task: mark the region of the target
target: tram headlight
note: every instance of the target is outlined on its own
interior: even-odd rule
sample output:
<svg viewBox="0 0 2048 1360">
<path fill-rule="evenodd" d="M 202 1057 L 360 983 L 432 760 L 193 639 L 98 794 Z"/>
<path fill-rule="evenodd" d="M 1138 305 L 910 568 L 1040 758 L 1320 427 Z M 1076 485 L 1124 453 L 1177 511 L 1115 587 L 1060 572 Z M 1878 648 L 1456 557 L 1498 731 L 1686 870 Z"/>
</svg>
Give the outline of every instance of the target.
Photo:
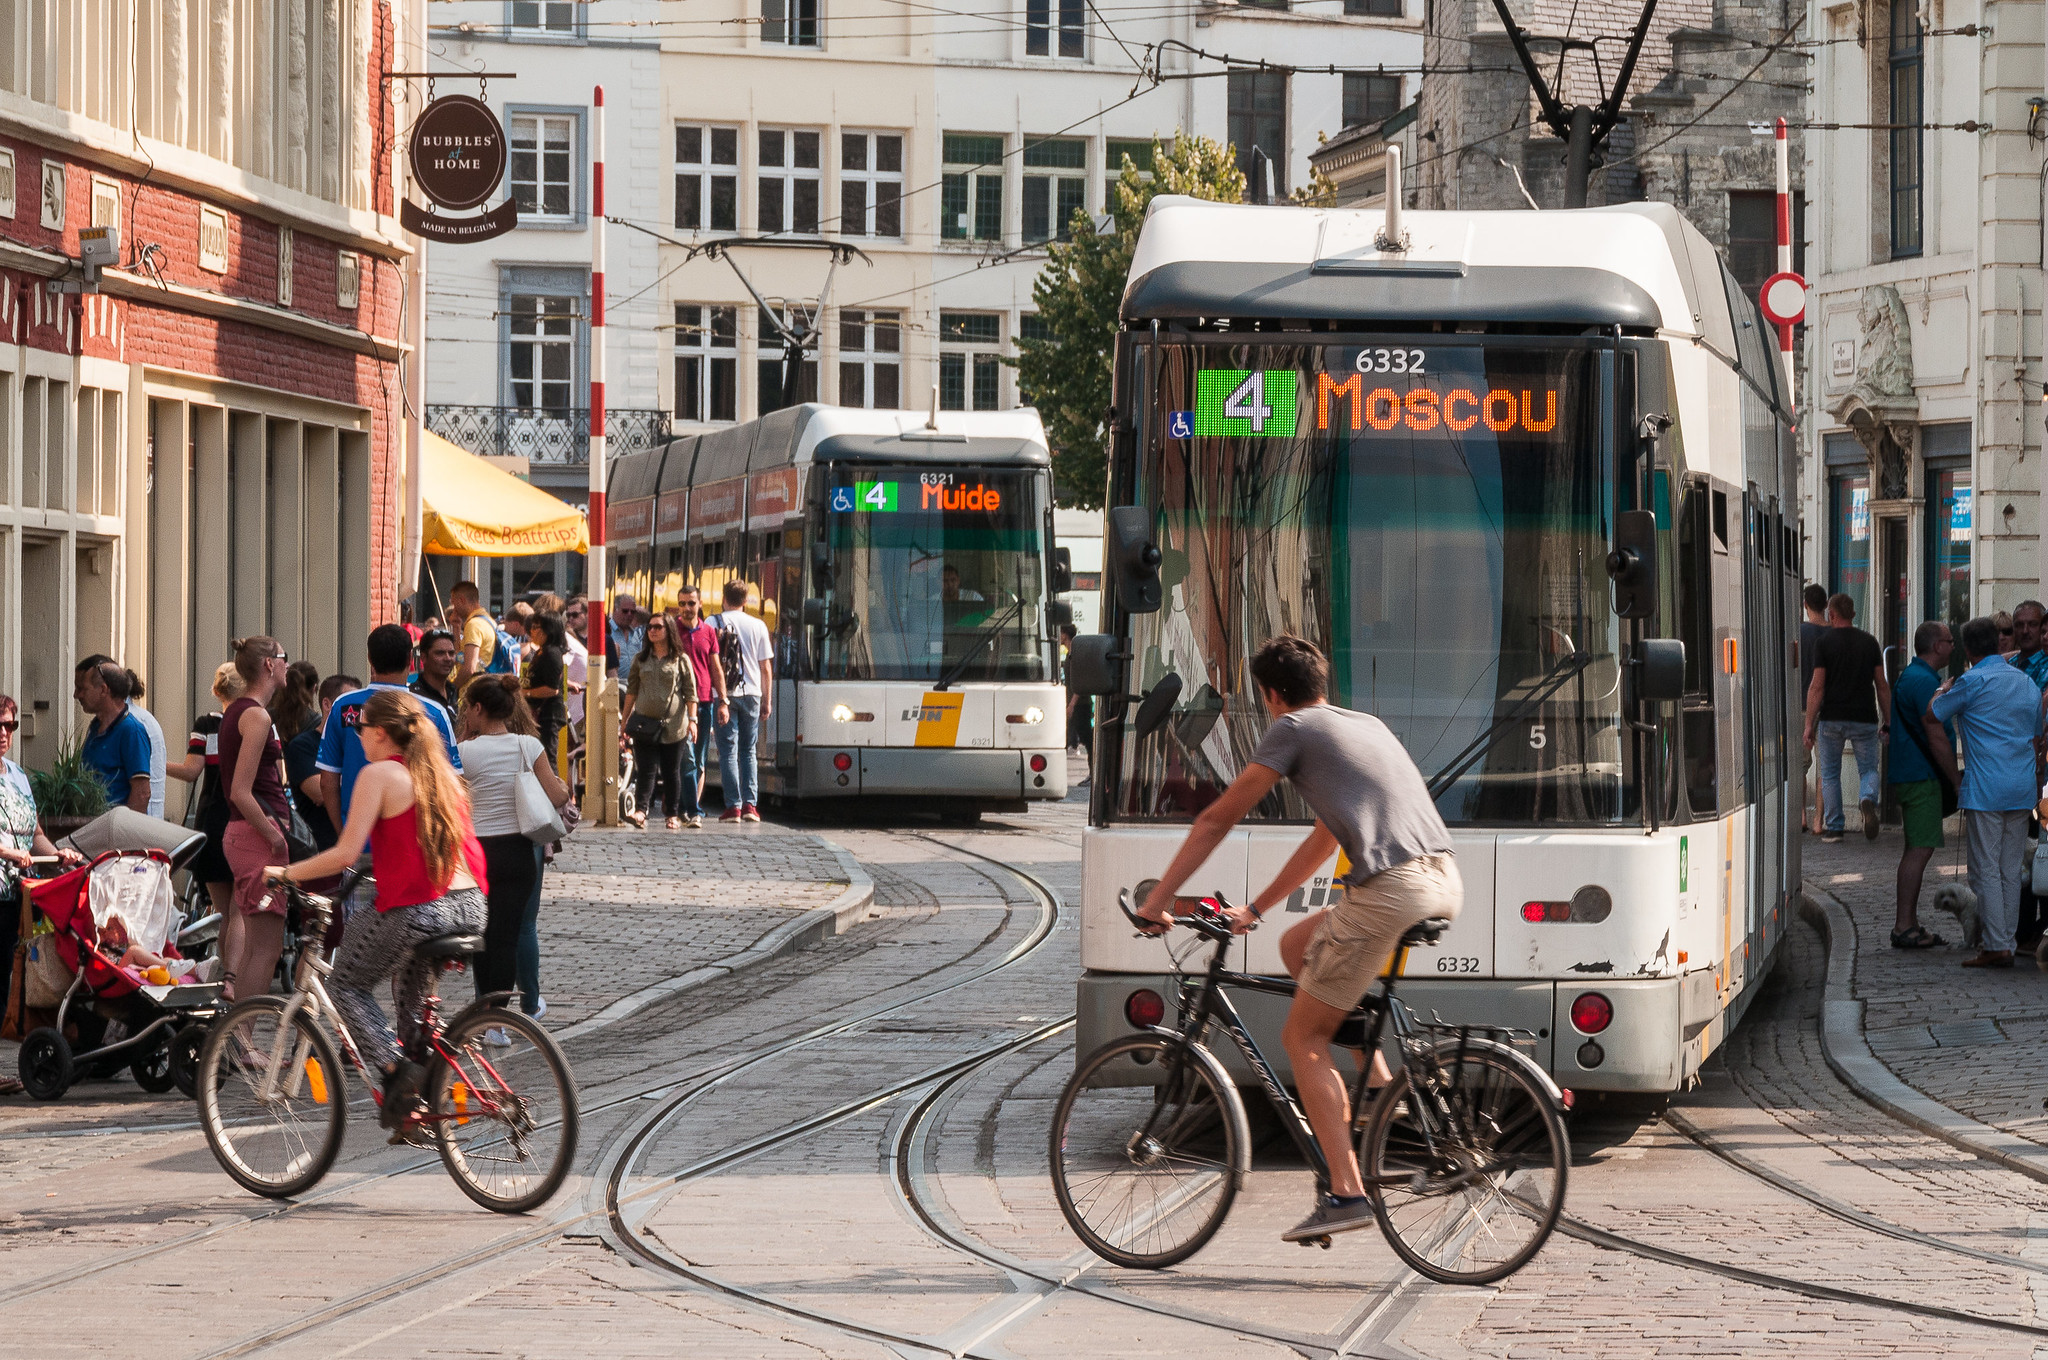
<svg viewBox="0 0 2048 1360">
<path fill-rule="evenodd" d="M 834 706 L 829 713 L 832 721 L 843 724 L 872 722 L 874 718 L 874 713 L 853 710 L 850 706 L 842 703 Z"/>
<path fill-rule="evenodd" d="M 1605 1031 L 1613 1021 L 1613 1004 L 1603 995 L 1596 992 L 1580 994 L 1572 1003 L 1569 1014 L 1572 1025 L 1582 1033 L 1589 1035 L 1596 1035 Z"/>
<path fill-rule="evenodd" d="M 1036 725 L 1043 722 L 1045 715 L 1042 709 L 1036 706 L 1027 707 L 1021 714 L 1011 714 L 1006 716 L 1006 722 L 1015 725 Z"/>
</svg>

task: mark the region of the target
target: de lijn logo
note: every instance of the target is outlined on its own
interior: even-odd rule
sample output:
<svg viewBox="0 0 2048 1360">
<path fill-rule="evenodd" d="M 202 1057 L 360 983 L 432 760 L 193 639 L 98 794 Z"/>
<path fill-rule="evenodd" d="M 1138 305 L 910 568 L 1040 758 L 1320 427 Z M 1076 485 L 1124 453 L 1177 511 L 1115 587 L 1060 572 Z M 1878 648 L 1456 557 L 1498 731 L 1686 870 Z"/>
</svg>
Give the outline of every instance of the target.
<svg viewBox="0 0 2048 1360">
<path fill-rule="evenodd" d="M 488 240 L 512 230 L 517 222 L 517 206 L 511 199 L 492 210 L 472 216 L 448 216 L 434 208 L 460 213 L 480 206 L 496 191 L 503 179 L 507 157 L 506 138 L 501 124 L 487 105 L 477 98 L 450 94 L 430 101 L 415 123 L 409 143 L 414 181 L 434 206 L 423 209 L 406 198 L 400 205 L 400 224 L 411 233 L 437 241 L 461 244 Z"/>
</svg>

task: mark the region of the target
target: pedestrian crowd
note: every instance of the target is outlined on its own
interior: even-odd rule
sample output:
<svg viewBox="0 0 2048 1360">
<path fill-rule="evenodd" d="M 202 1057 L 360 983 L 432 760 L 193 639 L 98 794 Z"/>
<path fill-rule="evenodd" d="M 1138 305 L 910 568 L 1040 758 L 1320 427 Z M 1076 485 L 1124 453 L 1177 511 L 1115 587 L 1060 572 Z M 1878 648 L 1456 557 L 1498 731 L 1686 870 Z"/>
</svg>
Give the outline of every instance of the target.
<svg viewBox="0 0 2048 1360">
<path fill-rule="evenodd" d="M 1966 968 L 2011 968 L 2016 951 L 2038 949 L 2043 935 L 2042 913 L 2030 881 L 2043 808 L 2044 715 L 2048 715 L 2048 607 L 2030 599 L 2007 614 L 1974 618 L 1954 630 L 1941 620 L 1924 622 L 1913 632 L 1913 659 L 1889 676 L 1883 649 L 1872 635 L 1855 626 L 1855 601 L 1810 584 L 1805 591 L 1800 653 L 1805 690 L 1805 743 L 1819 764 L 1818 830 L 1823 842 L 1839 842 L 1847 829 L 1840 767 L 1845 750 L 1854 751 L 1861 833 L 1874 840 L 1880 828 L 1881 768 L 1903 820 L 1905 848 L 1897 872 L 1896 910 L 1890 942 L 1902 951 L 1942 946 L 1948 941 L 1922 924 L 1918 913 L 1926 869 L 1945 844 L 1944 821 L 1960 811 L 1971 900 L 1956 914 L 1965 922 Z"/>
</svg>

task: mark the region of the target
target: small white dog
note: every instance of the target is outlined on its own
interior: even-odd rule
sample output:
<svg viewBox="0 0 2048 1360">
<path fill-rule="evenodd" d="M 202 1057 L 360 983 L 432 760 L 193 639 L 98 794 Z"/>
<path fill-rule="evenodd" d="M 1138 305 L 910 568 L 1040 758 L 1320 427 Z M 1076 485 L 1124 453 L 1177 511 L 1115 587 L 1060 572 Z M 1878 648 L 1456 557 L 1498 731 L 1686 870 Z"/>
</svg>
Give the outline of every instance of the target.
<svg viewBox="0 0 2048 1360">
<path fill-rule="evenodd" d="M 1982 947 L 1976 896 L 1963 882 L 1947 881 L 1936 886 L 1931 893 L 1930 905 L 1935 909 L 1949 913 L 1957 919 L 1964 947 L 1974 949 Z"/>
</svg>

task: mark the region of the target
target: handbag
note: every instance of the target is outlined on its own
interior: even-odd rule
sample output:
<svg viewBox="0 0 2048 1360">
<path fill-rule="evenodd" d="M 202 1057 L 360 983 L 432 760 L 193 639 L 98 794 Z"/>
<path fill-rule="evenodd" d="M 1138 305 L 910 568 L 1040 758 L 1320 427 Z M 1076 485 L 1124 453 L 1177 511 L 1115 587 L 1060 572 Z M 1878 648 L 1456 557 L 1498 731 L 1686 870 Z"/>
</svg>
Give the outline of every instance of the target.
<svg viewBox="0 0 2048 1360">
<path fill-rule="evenodd" d="M 636 742 L 649 741 L 658 742 L 668 717 L 672 715 L 680 690 L 679 686 L 671 689 L 666 713 L 660 717 L 636 708 L 625 723 L 624 732 L 628 739 Z"/>
<path fill-rule="evenodd" d="M 568 833 L 559 811 L 548 797 L 537 776 L 529 769 L 522 769 L 515 778 L 515 813 L 519 832 L 534 842 L 546 843 L 559 840 Z"/>
<path fill-rule="evenodd" d="M 1917 714 L 1912 722 L 1899 722 L 1901 716 L 1895 704 L 1892 727 L 1896 730 L 1902 727 L 1928 765 L 1933 770 L 1940 786 L 1942 818 L 1945 820 L 1956 812 L 1959 804 L 1959 789 L 1950 783 L 1945 773 L 1935 759 L 1922 728 L 1922 721 Z M 2040 871 L 2037 859 L 2036 877 L 2038 882 Z"/>
<path fill-rule="evenodd" d="M 312 857 L 320 851 L 309 825 L 299 812 L 294 801 L 289 804 L 289 820 L 279 820 L 278 825 L 287 842 L 288 862 L 294 863 Z"/>
</svg>

